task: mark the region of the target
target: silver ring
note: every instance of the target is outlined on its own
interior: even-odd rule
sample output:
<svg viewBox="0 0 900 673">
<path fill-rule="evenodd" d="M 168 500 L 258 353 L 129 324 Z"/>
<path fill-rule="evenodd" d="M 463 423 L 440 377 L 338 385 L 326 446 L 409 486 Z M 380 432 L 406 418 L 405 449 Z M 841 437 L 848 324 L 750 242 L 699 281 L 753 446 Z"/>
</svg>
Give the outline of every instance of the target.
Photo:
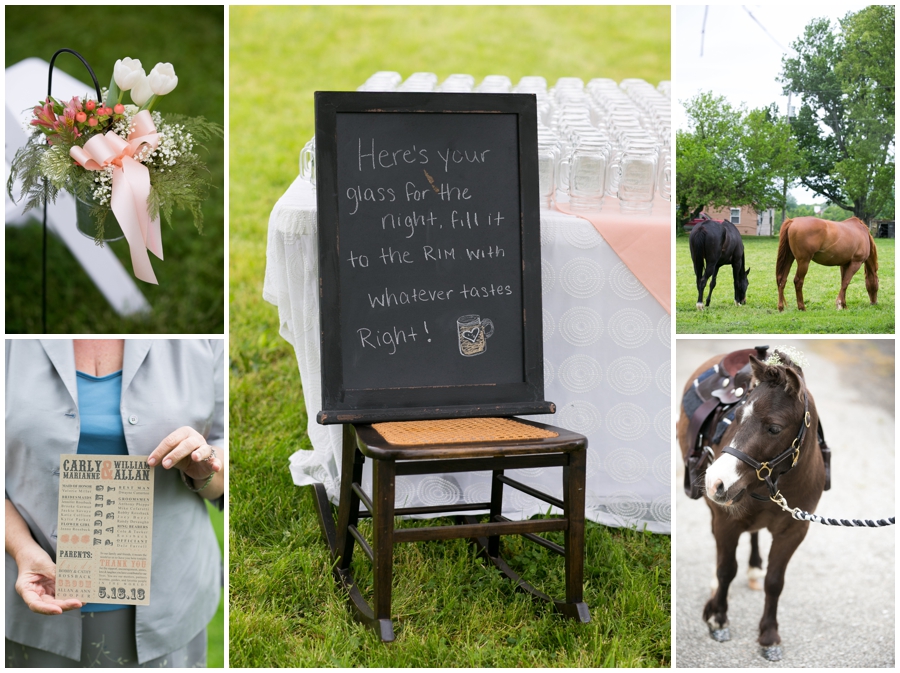
<svg viewBox="0 0 900 673">
<path fill-rule="evenodd" d="M 216 458 L 216 453 L 214 447 L 210 446 L 210 454 L 201 462 L 209 462 L 211 459 Z"/>
</svg>

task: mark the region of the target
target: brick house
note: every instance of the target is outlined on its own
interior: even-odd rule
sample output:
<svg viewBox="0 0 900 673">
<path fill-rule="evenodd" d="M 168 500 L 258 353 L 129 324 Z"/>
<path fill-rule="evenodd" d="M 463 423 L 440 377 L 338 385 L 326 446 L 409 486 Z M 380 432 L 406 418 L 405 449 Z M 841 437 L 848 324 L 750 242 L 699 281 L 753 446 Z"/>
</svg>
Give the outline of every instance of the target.
<svg viewBox="0 0 900 673">
<path fill-rule="evenodd" d="M 732 222 L 742 236 L 769 235 L 773 234 L 773 227 L 775 220 L 775 208 L 770 208 L 758 213 L 751 205 L 731 208 L 708 208 L 705 212 L 713 219 L 722 221 L 727 220 Z"/>
</svg>

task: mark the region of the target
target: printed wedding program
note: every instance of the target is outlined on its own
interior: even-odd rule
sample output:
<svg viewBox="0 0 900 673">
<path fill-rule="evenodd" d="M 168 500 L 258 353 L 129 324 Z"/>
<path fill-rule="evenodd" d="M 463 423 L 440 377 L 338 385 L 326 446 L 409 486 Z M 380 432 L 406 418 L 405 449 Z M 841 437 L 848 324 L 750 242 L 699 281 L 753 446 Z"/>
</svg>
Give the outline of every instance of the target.
<svg viewBox="0 0 900 673">
<path fill-rule="evenodd" d="M 154 469 L 149 467 L 145 456 L 79 455 L 61 455 L 59 497 L 56 593 L 57 599 L 75 598 L 85 602 L 130 605 L 147 605 L 150 601 L 151 555 L 154 481 Z"/>
</svg>

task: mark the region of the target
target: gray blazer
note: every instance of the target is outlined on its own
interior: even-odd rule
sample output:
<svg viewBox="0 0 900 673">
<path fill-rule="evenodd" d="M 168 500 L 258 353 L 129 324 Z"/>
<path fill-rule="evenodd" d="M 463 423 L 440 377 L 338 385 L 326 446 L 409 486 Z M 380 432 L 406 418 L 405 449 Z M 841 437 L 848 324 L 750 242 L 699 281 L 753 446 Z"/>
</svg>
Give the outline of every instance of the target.
<svg viewBox="0 0 900 673">
<path fill-rule="evenodd" d="M 36 541 L 56 559 L 59 455 L 77 453 L 80 428 L 74 353 L 72 340 L 6 340 L 6 495 L 26 521 Z M 203 499 L 183 485 L 178 470 L 156 470 L 150 606 L 136 606 L 136 638 L 139 663 L 182 648 L 208 624 L 217 608 L 223 578 L 220 554 Z M 180 426 L 192 426 L 213 445 L 224 446 L 224 346 L 222 340 L 151 340 L 125 339 L 121 410 L 128 452 L 132 455 L 148 455 L 167 435 Z M 31 612 L 14 589 L 18 570 L 12 556 L 6 555 L 6 637 L 13 641 L 75 659 L 80 658 L 82 631 L 79 610 L 52 617 Z"/>
</svg>

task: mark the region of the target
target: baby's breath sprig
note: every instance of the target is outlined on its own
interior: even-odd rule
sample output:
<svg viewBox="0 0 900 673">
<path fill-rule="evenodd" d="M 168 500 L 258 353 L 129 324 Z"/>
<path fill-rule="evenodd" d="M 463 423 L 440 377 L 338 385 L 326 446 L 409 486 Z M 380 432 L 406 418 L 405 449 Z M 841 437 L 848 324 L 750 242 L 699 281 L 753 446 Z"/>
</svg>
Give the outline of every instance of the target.
<svg viewBox="0 0 900 673">
<path fill-rule="evenodd" d="M 796 365 L 802 369 L 807 367 L 808 363 L 805 356 L 802 351 L 793 346 L 781 345 L 775 347 L 765 361 L 765 364 L 772 366 L 778 366 L 787 364 L 779 357 L 778 351 L 786 355 Z"/>
</svg>

